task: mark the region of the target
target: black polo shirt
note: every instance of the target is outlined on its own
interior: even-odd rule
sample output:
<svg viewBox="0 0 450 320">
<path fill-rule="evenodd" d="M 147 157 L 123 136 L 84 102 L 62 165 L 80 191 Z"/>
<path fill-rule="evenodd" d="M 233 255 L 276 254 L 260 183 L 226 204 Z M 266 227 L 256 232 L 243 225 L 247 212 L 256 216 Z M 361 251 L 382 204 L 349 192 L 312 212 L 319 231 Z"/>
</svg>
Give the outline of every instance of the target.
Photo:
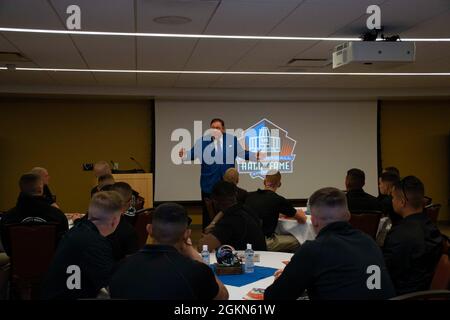
<svg viewBox="0 0 450 320">
<path fill-rule="evenodd" d="M 5 227 L 10 224 L 25 223 L 56 223 L 57 241 L 61 238 L 68 229 L 68 220 L 61 210 L 48 204 L 47 200 L 42 196 L 32 196 L 21 193 L 18 198 L 16 206 L 2 215 L 2 219 L 0 221 L 0 233 L 2 236 L 2 242 L 6 252 L 9 256 L 11 254 L 9 241 Z"/>
<path fill-rule="evenodd" d="M 253 244 L 252 245 L 253 250 L 259 250 L 263 251 L 267 250 L 264 234 L 263 234 L 260 221 L 256 215 L 249 209 L 241 204 L 237 204 L 225 210 L 224 211 L 224 215 L 215 226 L 211 233 L 220 241 L 222 245 L 230 245 L 237 250 L 245 250 L 247 243 Z"/>
<path fill-rule="evenodd" d="M 383 214 L 388 215 L 390 219 L 393 225 L 397 225 L 402 218 L 402 217 L 395 212 L 393 208 L 392 200 L 392 196 L 388 195 L 384 195 L 382 194 L 377 198 L 380 204 L 382 211 Z"/>
<path fill-rule="evenodd" d="M 274 192 L 270 190 L 264 190 L 258 189 L 257 191 L 249 193 L 246 200 L 245 205 L 249 207 L 253 212 L 257 213 L 262 222 L 263 233 L 266 237 L 270 237 L 274 234 L 278 221 L 280 212 L 281 213 L 287 216 L 292 217 L 296 214 L 296 210 L 288 200 Z"/>
<path fill-rule="evenodd" d="M 272 300 L 289 300 L 298 299 L 306 289 L 311 300 L 328 300 L 387 299 L 394 296 L 394 290 L 384 263 L 382 252 L 372 238 L 364 233 L 354 228 L 347 222 L 336 222 L 330 224 L 322 229 L 315 240 L 305 242 L 296 252 L 280 277 L 270 286 L 265 290 L 265 299 Z M 367 274 L 367 268 L 372 265 L 380 267 L 380 279 L 381 289 L 374 289 L 370 290 L 367 286 L 367 280 L 371 274 Z"/>
<path fill-rule="evenodd" d="M 381 212 L 382 208 L 380 203 L 377 198 L 367 193 L 362 189 L 354 189 L 356 190 L 351 190 L 346 193 L 349 211 L 352 213 L 362 213 L 366 212 L 377 211 Z"/>
<path fill-rule="evenodd" d="M 207 265 L 184 256 L 177 251 L 175 247 L 164 245 L 147 245 L 137 253 L 126 258 L 114 275 L 109 286 L 111 297 L 121 299 L 175 300 L 212 300 L 219 293 L 219 288 L 214 275 L 211 269 Z"/>
<path fill-rule="evenodd" d="M 43 189 L 43 193 L 44 197 L 49 205 L 53 205 L 51 204 L 55 203 L 55 197 L 52 193 L 48 185 L 46 184 L 45 184 Z"/>
<path fill-rule="evenodd" d="M 139 250 L 139 246 L 138 237 L 137 233 L 133 226 L 122 216 L 118 225 L 115 231 L 106 237 L 111 241 L 113 249 L 113 255 L 115 260 L 118 261 L 124 258 L 128 255 L 135 253 Z"/>
<path fill-rule="evenodd" d="M 244 204 L 249 193 L 248 192 L 248 191 L 237 186 L 236 187 L 237 197 L 238 203 Z"/>
<path fill-rule="evenodd" d="M 112 275 L 115 262 L 113 258 L 112 246 L 109 240 L 101 235 L 96 226 L 89 220 L 83 219 L 70 230 L 61 241 L 56 252 L 43 283 L 42 299 L 70 299 L 95 298 L 101 288 L 106 287 Z M 66 282 L 69 276 L 67 270 L 70 265 L 75 265 L 80 268 L 81 276 L 81 289 L 68 289 Z"/>
<path fill-rule="evenodd" d="M 396 290 L 399 295 L 411 292 L 425 290 L 429 290 L 434 271 L 442 252 L 442 245 L 443 239 L 437 227 L 431 222 L 426 213 L 417 213 L 404 218 L 395 226 L 389 232 L 385 240 L 383 249 L 386 265 L 389 271 Z"/>
</svg>

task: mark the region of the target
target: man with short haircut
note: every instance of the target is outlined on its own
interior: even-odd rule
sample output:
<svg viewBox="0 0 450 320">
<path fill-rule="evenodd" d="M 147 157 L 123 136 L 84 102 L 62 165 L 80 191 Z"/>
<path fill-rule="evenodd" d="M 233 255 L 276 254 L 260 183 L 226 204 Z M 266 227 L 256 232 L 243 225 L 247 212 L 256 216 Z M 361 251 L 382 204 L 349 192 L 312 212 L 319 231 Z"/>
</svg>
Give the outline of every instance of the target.
<svg viewBox="0 0 450 320">
<path fill-rule="evenodd" d="M 348 170 L 345 182 L 347 192 L 346 195 L 348 204 L 348 208 L 351 213 L 368 213 L 381 212 L 381 206 L 376 197 L 369 194 L 364 191 L 363 188 L 365 184 L 365 174 L 362 170 L 355 168 Z"/>
<path fill-rule="evenodd" d="M 238 186 L 239 180 L 239 172 L 234 168 L 230 168 L 228 169 L 227 169 L 223 177 L 223 181 L 229 182 L 235 185 L 237 194 L 237 199 L 239 203 L 244 204 L 248 193 L 247 191 L 243 189 Z"/>
<path fill-rule="evenodd" d="M 387 267 L 398 295 L 429 289 L 436 265 L 441 255 L 443 239 L 438 229 L 430 220 L 423 208 L 424 186 L 422 182 L 416 177 L 412 176 L 407 176 L 395 184 L 392 194 L 393 209 L 402 217 L 399 223 L 390 230 L 385 240 L 383 250 Z"/>
<path fill-rule="evenodd" d="M 92 198 L 89 206 L 87 219 L 83 219 L 72 228 L 61 241 L 50 266 L 43 284 L 42 299 L 72 299 L 95 298 L 98 294 L 100 289 L 107 286 L 113 273 L 115 265 L 111 243 L 107 236 L 113 233 L 119 223 L 123 207 L 122 197 L 115 191 L 97 192 Z"/>
<path fill-rule="evenodd" d="M 400 176 L 400 172 L 398 168 L 393 166 L 388 167 L 384 168 L 383 173 L 388 172 L 392 173 L 398 176 L 399 178 Z"/>
<path fill-rule="evenodd" d="M 44 198 L 47 200 L 48 204 L 52 205 L 58 208 L 59 208 L 57 204 L 56 203 L 56 198 L 52 193 L 49 187 L 49 181 L 50 177 L 47 169 L 40 167 L 35 167 L 29 172 L 40 176 L 44 184 L 43 193 Z"/>
<path fill-rule="evenodd" d="M 112 174 L 106 174 L 99 177 L 98 178 L 98 185 L 91 190 L 91 197 L 97 192 L 102 191 L 106 191 L 108 190 L 103 190 L 105 186 L 110 186 L 114 184 L 115 183 L 114 176 L 113 178 Z"/>
<path fill-rule="evenodd" d="M 53 223 L 56 224 L 57 238 L 59 240 L 68 229 L 68 220 L 61 210 L 53 206 L 51 206 L 45 198 L 43 193 L 44 187 L 44 183 L 39 175 L 29 173 L 21 176 L 19 181 L 20 193 L 15 207 L 11 209 L 6 213 L 1 216 L 0 225 L 2 239 L 2 243 L 7 254 L 11 254 L 9 239 L 6 226 L 10 224 L 24 223 L 37 224 Z"/>
<path fill-rule="evenodd" d="M 266 300 L 294 300 L 303 295 L 306 289 L 310 300 L 326 300 L 387 299 L 394 296 L 394 290 L 387 271 L 385 267 L 381 250 L 370 236 L 352 227 L 348 222 L 350 215 L 348 210 L 346 197 L 343 192 L 335 188 L 324 188 L 315 192 L 309 200 L 312 224 L 317 234 L 316 240 L 306 241 L 298 250 L 287 265 L 284 270 L 276 273 L 277 278 L 272 285 L 267 288 L 264 295 Z"/>
<path fill-rule="evenodd" d="M 111 190 L 119 193 L 122 197 L 124 201 L 124 206 L 122 211 L 122 215 L 119 223 L 115 231 L 111 234 L 106 237 L 112 241 L 113 248 L 113 252 L 115 260 L 121 260 L 127 256 L 136 252 L 139 250 L 139 245 L 137 232 L 127 219 L 126 213 L 129 209 L 131 204 L 132 194 L 132 188 L 128 183 L 124 182 L 117 182 L 111 185 Z"/>
<path fill-rule="evenodd" d="M 398 175 L 392 172 L 387 171 L 383 172 L 379 178 L 379 190 L 380 194 L 378 198 L 377 198 L 380 203 L 382 210 L 383 214 L 388 215 L 393 225 L 397 224 L 401 220 L 401 216 L 400 216 L 394 211 L 392 203 L 392 198 L 391 194 L 394 186 L 400 179 Z"/>
<path fill-rule="evenodd" d="M 93 169 L 94 174 L 97 179 L 98 180 L 101 176 L 110 175 L 112 174 L 112 170 L 110 164 L 106 161 L 102 160 L 95 163 Z M 93 187 L 91 191 L 91 196 L 100 190 L 100 188 L 97 184 L 97 186 Z"/>
<path fill-rule="evenodd" d="M 264 189 L 249 193 L 246 200 L 245 205 L 258 215 L 262 222 L 262 229 L 266 239 L 267 249 L 270 251 L 294 252 L 300 245 L 295 237 L 291 235 L 284 235 L 276 234 L 275 231 L 278 223 L 279 215 L 282 214 L 288 217 L 294 217 L 299 223 L 304 224 L 306 221 L 306 215 L 300 210 L 296 210 L 289 201 L 282 196 L 275 193 L 281 185 L 281 175 L 279 171 L 269 171 L 264 180 Z"/>
<path fill-rule="evenodd" d="M 146 227 L 153 240 L 153 244 L 147 245 L 137 253 L 127 258 L 113 277 L 109 287 L 112 298 L 125 299 L 172 300 L 197 300 L 228 299 L 228 291 L 208 266 L 204 264 L 198 252 L 193 248 L 191 240 L 191 230 L 189 229 L 190 219 L 182 206 L 174 203 L 166 203 L 157 207 L 152 216 L 152 223 Z"/>
<path fill-rule="evenodd" d="M 215 208 L 219 211 L 223 211 L 223 217 L 219 220 L 210 233 L 203 235 L 199 242 L 199 249 L 204 245 L 208 245 L 208 249 L 212 251 L 218 248 L 222 245 L 230 245 L 237 250 L 245 250 L 247 245 L 251 243 L 254 250 L 265 250 L 267 249 L 259 218 L 248 208 L 244 205 L 239 204 L 237 200 L 235 186 L 231 183 L 223 181 L 219 181 L 213 188 L 212 197 Z"/>
</svg>

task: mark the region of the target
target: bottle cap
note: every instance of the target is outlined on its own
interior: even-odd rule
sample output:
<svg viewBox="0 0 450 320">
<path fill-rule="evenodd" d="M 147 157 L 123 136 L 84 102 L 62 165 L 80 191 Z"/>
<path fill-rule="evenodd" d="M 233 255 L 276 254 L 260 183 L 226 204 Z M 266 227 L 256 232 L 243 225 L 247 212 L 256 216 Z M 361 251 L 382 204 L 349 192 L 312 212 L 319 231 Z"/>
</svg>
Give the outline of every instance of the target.
<svg viewBox="0 0 450 320">
<path fill-rule="evenodd" d="M 203 245 L 203 251 L 208 251 L 208 245 Z"/>
</svg>

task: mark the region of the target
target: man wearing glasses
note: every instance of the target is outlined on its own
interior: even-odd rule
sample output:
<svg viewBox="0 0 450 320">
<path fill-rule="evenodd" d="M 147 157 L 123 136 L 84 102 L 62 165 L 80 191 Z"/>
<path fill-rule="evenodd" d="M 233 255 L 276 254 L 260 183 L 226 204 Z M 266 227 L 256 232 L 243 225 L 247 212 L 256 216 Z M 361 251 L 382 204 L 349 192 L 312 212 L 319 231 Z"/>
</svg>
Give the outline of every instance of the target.
<svg viewBox="0 0 450 320">
<path fill-rule="evenodd" d="M 412 176 L 408 176 L 395 184 L 392 193 L 392 200 L 394 211 L 402 217 L 401 221 L 391 229 L 386 238 L 383 250 L 386 264 L 398 295 L 429 289 L 435 268 L 441 253 L 442 237 L 438 229 L 430 220 L 424 210 L 423 204 L 424 192 L 424 184 L 416 177 Z"/>
</svg>

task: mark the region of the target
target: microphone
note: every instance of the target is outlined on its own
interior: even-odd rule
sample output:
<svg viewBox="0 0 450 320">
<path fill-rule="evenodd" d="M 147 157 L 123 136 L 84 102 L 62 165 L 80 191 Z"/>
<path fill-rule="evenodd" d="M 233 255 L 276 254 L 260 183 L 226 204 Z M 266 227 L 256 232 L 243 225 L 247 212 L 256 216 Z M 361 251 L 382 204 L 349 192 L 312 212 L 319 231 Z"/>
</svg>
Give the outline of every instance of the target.
<svg viewBox="0 0 450 320">
<path fill-rule="evenodd" d="M 137 163 L 137 165 L 140 170 L 138 171 L 145 173 L 145 171 L 142 165 L 133 157 L 129 157 L 129 159 L 133 161 L 136 165 Z"/>
</svg>

